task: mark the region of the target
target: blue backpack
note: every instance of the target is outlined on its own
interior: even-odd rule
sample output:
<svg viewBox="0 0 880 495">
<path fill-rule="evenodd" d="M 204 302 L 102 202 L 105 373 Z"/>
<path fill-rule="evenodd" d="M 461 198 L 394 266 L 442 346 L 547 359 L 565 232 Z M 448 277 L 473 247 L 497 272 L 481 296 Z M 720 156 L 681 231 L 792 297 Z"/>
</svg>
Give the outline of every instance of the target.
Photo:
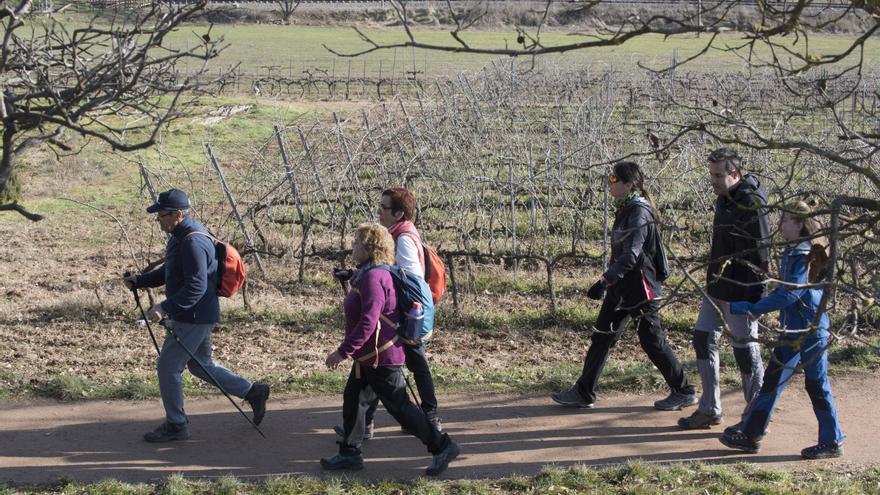
<svg viewBox="0 0 880 495">
<path fill-rule="evenodd" d="M 417 346 L 427 341 L 433 332 L 434 316 L 434 306 L 430 288 L 424 279 L 401 269 L 400 267 L 382 264 L 372 266 L 366 270 L 381 269 L 389 272 L 394 284 L 397 302 L 397 313 L 398 317 L 397 332 L 401 341 L 408 345 Z M 409 314 L 414 302 L 420 303 L 422 308 L 422 314 L 416 317 Z"/>
</svg>

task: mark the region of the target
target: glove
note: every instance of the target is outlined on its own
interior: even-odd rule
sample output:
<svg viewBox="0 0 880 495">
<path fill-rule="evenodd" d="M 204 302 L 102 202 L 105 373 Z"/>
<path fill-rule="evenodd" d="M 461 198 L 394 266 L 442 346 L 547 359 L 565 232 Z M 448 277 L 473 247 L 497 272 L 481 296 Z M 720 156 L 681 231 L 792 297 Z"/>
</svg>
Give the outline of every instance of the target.
<svg viewBox="0 0 880 495">
<path fill-rule="evenodd" d="M 123 275 L 123 282 L 126 287 L 130 290 L 135 290 L 137 281 L 137 276 L 133 275 L 129 272 L 125 272 Z"/>
<path fill-rule="evenodd" d="M 340 282 L 344 282 L 349 280 L 353 275 L 353 270 L 342 268 L 336 268 L 333 272 L 333 277 Z"/>
<path fill-rule="evenodd" d="M 608 285 L 604 278 L 601 278 L 596 282 L 588 289 L 587 293 L 587 297 L 594 300 L 601 300 L 604 296 Z"/>
</svg>

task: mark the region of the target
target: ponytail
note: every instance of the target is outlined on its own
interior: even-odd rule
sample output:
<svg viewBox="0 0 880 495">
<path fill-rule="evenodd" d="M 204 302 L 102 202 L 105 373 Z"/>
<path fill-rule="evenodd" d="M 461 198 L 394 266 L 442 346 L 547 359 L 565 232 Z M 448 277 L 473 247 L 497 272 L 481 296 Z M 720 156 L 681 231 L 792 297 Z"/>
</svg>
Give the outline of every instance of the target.
<svg viewBox="0 0 880 495">
<path fill-rule="evenodd" d="M 810 284 L 820 282 L 826 275 L 826 271 L 828 266 L 829 258 L 826 247 L 818 243 L 812 243 L 807 262 L 808 272 L 808 281 Z"/>
</svg>

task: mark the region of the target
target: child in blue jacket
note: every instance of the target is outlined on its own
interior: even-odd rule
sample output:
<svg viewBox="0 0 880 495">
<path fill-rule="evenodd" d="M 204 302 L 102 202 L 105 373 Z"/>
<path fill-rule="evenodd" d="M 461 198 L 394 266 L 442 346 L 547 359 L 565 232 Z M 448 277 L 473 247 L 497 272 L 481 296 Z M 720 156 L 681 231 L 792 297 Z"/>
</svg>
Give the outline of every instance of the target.
<svg viewBox="0 0 880 495">
<path fill-rule="evenodd" d="M 725 446 L 753 453 L 757 452 L 778 398 L 800 364 L 805 372 L 805 385 L 818 421 L 818 444 L 801 450 L 802 458 L 813 459 L 839 457 L 844 452 L 841 444 L 845 437 L 841 430 L 828 376 L 829 319 L 826 312 L 816 318 L 823 292 L 823 288 L 809 285 L 821 282 L 828 262 L 825 238 L 817 237 L 820 227 L 806 203 L 798 202 L 785 211 L 779 221 L 779 234 L 792 245 L 783 255 L 780 264 L 780 277 L 783 283 L 767 296 L 755 303 L 743 302 L 731 302 L 731 314 L 747 314 L 752 318 L 779 309 L 780 336 L 773 352 L 773 358 L 767 368 L 762 388 L 751 404 L 751 410 L 742 424 L 726 429 L 720 440 Z"/>
</svg>

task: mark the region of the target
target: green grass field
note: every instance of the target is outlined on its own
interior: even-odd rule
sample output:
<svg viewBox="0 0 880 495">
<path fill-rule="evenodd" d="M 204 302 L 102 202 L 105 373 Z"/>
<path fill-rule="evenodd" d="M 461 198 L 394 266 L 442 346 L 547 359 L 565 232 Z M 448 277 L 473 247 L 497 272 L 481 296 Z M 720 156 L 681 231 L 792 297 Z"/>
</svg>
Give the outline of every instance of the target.
<svg viewBox="0 0 880 495">
<path fill-rule="evenodd" d="M 261 25 L 219 26 L 213 28 L 214 35 L 222 36 L 229 46 L 215 62 L 219 67 L 239 63 L 248 72 L 264 71 L 273 66 L 276 73 L 298 75 L 304 67 L 320 67 L 332 70 L 338 75 L 347 75 L 350 59 L 352 75 L 361 75 L 366 68 L 367 73 L 378 74 L 380 61 L 384 74 L 414 69 L 430 74 L 448 74 L 463 70 L 476 70 L 494 60 L 503 61 L 511 59 L 492 56 L 412 49 L 386 50 L 352 59 L 335 57 L 325 49 L 324 44 L 338 52 L 351 53 L 370 47 L 351 29 L 336 27 L 316 27 Z M 628 72 L 637 68 L 636 63 L 658 68 L 676 58 L 681 61 L 695 54 L 704 46 L 709 37 L 665 38 L 659 36 L 645 36 L 627 42 L 620 46 L 583 50 L 542 57 L 539 62 L 548 66 L 591 67 L 599 73 L 612 68 Z M 501 48 L 515 45 L 516 32 L 466 32 L 461 37 L 474 48 Z M 746 65 L 735 55 L 716 52 L 685 69 L 699 72 L 740 70 Z M 810 52 L 817 55 L 842 50 L 850 38 L 831 35 L 817 35 L 810 38 Z M 401 29 L 365 29 L 366 34 L 378 42 L 391 43 L 405 41 L 405 35 Z M 588 40 L 587 37 L 552 31 L 541 35 L 546 47 Z M 446 31 L 431 30 L 416 33 L 421 42 L 447 46 L 457 46 Z M 866 45 L 866 67 L 875 66 L 880 56 L 880 40 L 874 39 Z M 184 45 L 195 42 L 196 36 L 189 30 L 180 30 L 174 41 Z M 730 33 L 721 37 L 721 46 L 738 44 L 743 40 L 742 34 Z"/>
<path fill-rule="evenodd" d="M 414 49 L 383 50 L 354 58 L 337 57 L 328 51 L 325 45 L 340 53 L 354 53 L 370 47 L 352 28 L 333 26 L 326 27 L 264 24 L 217 24 L 210 29 L 213 40 L 223 37 L 226 47 L 210 65 L 215 70 L 239 64 L 245 73 L 273 74 L 292 77 L 302 75 L 304 69 L 320 68 L 339 77 L 369 75 L 400 75 L 408 71 L 419 71 L 427 75 L 451 75 L 462 70 L 477 70 L 493 62 L 508 63 L 511 59 L 507 57 Z M 684 36 L 667 38 L 657 35 L 638 37 L 619 46 L 601 47 L 543 56 L 537 60 L 541 67 L 588 68 L 600 73 L 612 69 L 627 72 L 638 69 L 637 62 L 653 68 L 662 68 L 674 59 L 681 61 L 695 54 L 704 47 L 709 37 Z M 820 55 L 842 51 L 853 36 L 826 34 L 815 34 L 806 39 L 780 38 L 775 40 L 803 54 Z M 739 71 L 748 67 L 743 58 L 714 49 L 710 54 L 680 70 L 699 72 Z M 464 31 L 461 36 L 471 47 L 499 49 L 516 46 L 516 31 Z M 185 25 L 170 38 L 170 46 L 187 48 L 197 46 L 208 25 Z M 591 37 L 550 28 L 541 34 L 542 45 L 549 47 L 576 42 L 590 41 Z M 454 47 L 461 46 L 443 29 L 417 29 L 413 30 L 419 42 Z M 401 27 L 361 29 L 378 43 L 395 43 L 405 41 L 407 36 Z M 865 67 L 877 67 L 880 60 L 880 39 L 874 38 L 865 44 Z M 732 32 L 721 35 L 714 45 L 719 48 L 741 45 L 745 37 L 741 34 Z M 83 22 L 81 13 L 61 18 L 67 26 Z M 753 55 L 759 59 L 768 55 L 766 50 L 759 49 Z M 531 59 L 522 58 L 518 62 L 529 66 Z"/>
</svg>

